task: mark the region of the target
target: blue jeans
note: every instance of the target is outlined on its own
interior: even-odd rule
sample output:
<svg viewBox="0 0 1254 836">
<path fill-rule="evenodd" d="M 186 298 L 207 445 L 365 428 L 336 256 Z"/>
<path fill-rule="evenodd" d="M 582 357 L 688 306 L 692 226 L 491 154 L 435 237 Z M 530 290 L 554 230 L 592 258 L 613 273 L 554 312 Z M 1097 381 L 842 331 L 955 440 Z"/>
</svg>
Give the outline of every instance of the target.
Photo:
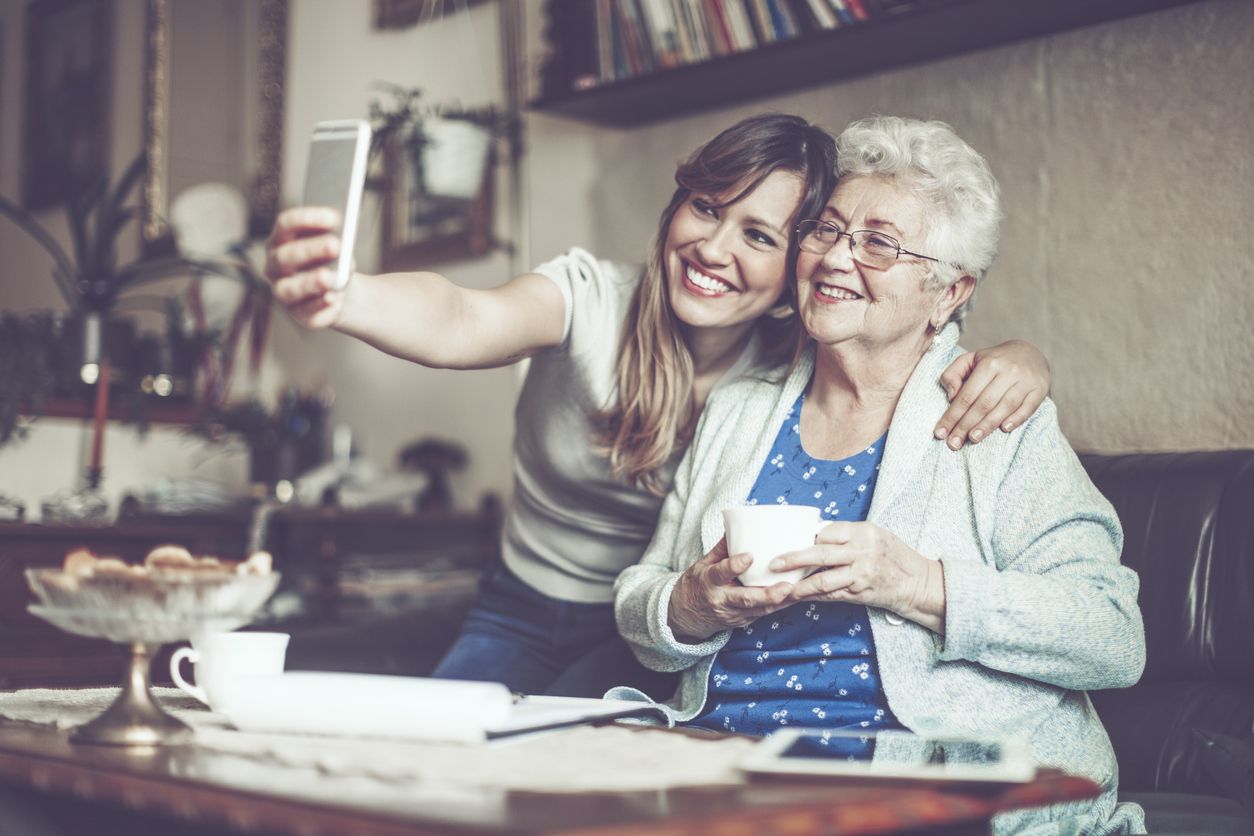
<svg viewBox="0 0 1254 836">
<path fill-rule="evenodd" d="M 514 692 L 568 696 L 601 697 L 611 686 L 631 685 L 661 700 L 670 696 L 678 682 L 677 675 L 652 672 L 639 664 L 617 632 L 612 604 L 593 604 L 564 601 L 543 595 L 502 566 L 484 579 L 479 599 L 462 626 L 462 632 L 431 676 L 449 679 L 502 682 Z"/>
</svg>

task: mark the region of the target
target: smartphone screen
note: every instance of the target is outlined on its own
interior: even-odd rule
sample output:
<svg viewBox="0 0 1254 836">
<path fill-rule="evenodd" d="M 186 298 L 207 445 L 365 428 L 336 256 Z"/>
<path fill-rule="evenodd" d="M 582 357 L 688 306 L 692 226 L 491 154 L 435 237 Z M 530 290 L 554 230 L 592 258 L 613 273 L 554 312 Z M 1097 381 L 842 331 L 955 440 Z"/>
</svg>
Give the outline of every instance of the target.
<svg viewBox="0 0 1254 836">
<path fill-rule="evenodd" d="M 343 220 L 340 230 L 341 248 L 335 267 L 334 289 L 339 290 L 346 286 L 352 272 L 354 247 L 370 142 L 370 125 L 362 119 L 319 123 L 315 128 L 311 142 L 303 202 L 304 206 L 328 206 L 340 212 Z"/>
</svg>

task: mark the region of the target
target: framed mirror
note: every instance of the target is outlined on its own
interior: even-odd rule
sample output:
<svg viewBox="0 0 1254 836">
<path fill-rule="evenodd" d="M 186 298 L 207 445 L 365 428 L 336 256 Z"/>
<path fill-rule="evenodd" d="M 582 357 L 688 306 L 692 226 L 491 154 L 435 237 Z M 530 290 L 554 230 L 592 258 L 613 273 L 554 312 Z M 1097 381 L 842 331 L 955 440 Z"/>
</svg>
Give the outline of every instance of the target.
<svg viewBox="0 0 1254 836">
<path fill-rule="evenodd" d="M 248 234 L 254 238 L 268 234 L 278 210 L 288 11 L 288 0 L 197 0 L 193 2 L 147 0 L 144 146 L 150 161 L 143 185 L 142 241 L 146 256 L 171 252 L 175 246 L 169 220 L 171 203 L 184 189 L 204 183 L 226 183 L 238 189 L 248 204 Z"/>
<path fill-rule="evenodd" d="M 384 143 L 382 175 L 374 180 L 382 186 L 383 216 L 381 240 L 381 268 L 387 272 L 410 270 L 487 254 L 494 247 L 493 228 L 495 164 L 494 141 L 490 127 L 477 126 L 471 129 L 482 135 L 451 133 L 443 144 L 432 136 L 420 141 L 421 152 L 414 153 L 415 144 L 394 136 Z M 473 124 L 459 120 L 429 119 L 414 130 L 432 132 L 435 126 L 456 127 Z"/>
</svg>

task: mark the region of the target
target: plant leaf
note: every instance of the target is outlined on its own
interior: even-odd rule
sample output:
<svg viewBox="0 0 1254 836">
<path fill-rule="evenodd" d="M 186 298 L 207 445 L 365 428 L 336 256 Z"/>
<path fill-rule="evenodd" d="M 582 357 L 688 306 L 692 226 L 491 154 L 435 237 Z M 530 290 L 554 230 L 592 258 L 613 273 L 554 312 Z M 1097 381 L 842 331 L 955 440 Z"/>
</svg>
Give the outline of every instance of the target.
<svg viewBox="0 0 1254 836">
<path fill-rule="evenodd" d="M 81 277 L 87 275 L 91 269 L 94 258 L 92 252 L 89 248 L 88 223 L 92 208 L 97 204 L 107 189 L 107 178 L 102 175 L 96 179 L 89 188 L 72 195 L 66 206 L 66 215 L 74 242 L 75 256 Z"/>
<path fill-rule="evenodd" d="M 125 212 L 124 204 L 146 170 L 147 153 L 141 152 L 128 166 L 111 193 L 98 202 L 96 208 L 94 264 L 92 264 L 92 276 L 107 279 L 114 279 L 116 266 L 116 235 L 126 220 L 118 221 L 118 216 Z M 115 286 L 111 295 L 115 295 L 120 288 Z"/>
<path fill-rule="evenodd" d="M 206 257 L 171 256 L 165 258 L 136 262 L 118 271 L 114 278 L 114 285 L 118 293 L 127 288 L 175 277 L 192 277 L 198 274 L 212 274 L 239 281 L 254 291 L 270 295 L 270 285 L 256 274 L 246 262 L 239 262 L 229 259 Z"/>
<path fill-rule="evenodd" d="M 10 219 L 20 228 L 27 232 L 53 259 L 55 267 L 53 271 L 58 287 L 71 309 L 80 310 L 80 301 L 72 284 L 68 285 L 61 279 L 74 277 L 78 274 L 67 252 L 43 226 L 36 221 L 31 213 L 0 195 L 0 214 Z"/>
</svg>

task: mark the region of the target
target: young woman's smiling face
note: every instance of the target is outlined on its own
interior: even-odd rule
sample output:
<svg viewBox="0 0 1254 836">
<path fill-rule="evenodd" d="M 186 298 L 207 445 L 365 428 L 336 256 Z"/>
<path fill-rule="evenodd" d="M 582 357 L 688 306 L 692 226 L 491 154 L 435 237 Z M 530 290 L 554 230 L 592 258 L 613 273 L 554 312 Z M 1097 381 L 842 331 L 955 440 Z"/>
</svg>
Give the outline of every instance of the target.
<svg viewBox="0 0 1254 836">
<path fill-rule="evenodd" d="M 735 203 L 720 205 L 732 195 L 691 194 L 677 210 L 669 226 L 664 248 L 664 261 L 671 306 L 678 318 L 692 329 L 747 329 L 780 300 L 786 286 L 789 231 L 805 185 L 796 172 L 774 171 L 755 188 Z"/>
</svg>

